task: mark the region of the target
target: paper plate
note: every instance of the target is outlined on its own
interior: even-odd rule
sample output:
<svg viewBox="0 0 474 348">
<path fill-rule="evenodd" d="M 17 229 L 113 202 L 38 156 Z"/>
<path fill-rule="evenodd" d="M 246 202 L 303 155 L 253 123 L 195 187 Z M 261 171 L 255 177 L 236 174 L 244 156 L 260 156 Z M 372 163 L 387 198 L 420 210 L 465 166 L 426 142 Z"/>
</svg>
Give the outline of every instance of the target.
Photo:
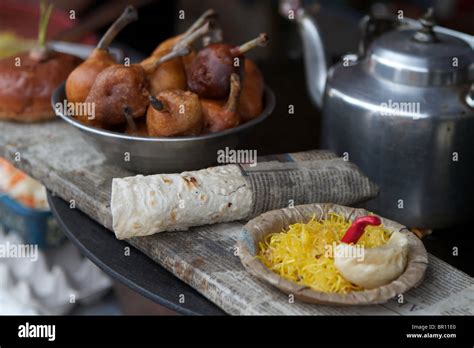
<svg viewBox="0 0 474 348">
<path fill-rule="evenodd" d="M 380 217 L 385 227 L 392 233 L 396 231 L 407 234 L 409 246 L 407 267 L 404 272 L 397 279 L 386 285 L 373 289 L 353 292 L 346 294 L 319 292 L 308 287 L 285 279 L 270 270 L 256 257 L 259 249 L 259 242 L 264 240 L 267 234 L 286 230 L 290 224 L 301 222 L 307 223 L 314 215 L 316 219 L 325 219 L 331 211 L 336 213 L 351 221 L 361 216 L 368 215 L 369 211 L 333 204 L 310 204 L 276 210 L 265 213 L 249 221 L 243 228 L 241 238 L 238 243 L 240 259 L 245 268 L 252 274 L 262 280 L 271 284 L 287 294 L 293 294 L 296 298 L 305 302 L 321 304 L 354 305 L 365 305 L 385 303 L 396 296 L 404 293 L 410 289 L 419 285 L 423 280 L 428 263 L 427 252 L 422 242 L 404 226 L 393 221 Z"/>
</svg>

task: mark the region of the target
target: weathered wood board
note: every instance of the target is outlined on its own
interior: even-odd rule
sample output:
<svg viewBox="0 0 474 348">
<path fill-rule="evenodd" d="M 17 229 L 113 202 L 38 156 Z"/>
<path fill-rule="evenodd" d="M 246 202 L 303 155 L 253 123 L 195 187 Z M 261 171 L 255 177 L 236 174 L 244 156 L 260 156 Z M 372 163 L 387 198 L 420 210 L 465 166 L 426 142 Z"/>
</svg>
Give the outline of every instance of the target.
<svg viewBox="0 0 474 348">
<path fill-rule="evenodd" d="M 423 293 L 447 290 L 452 293 L 454 286 L 459 292 L 474 283 L 472 279 L 435 257 L 430 256 L 430 265 L 425 282 L 417 289 L 412 290 L 405 295 L 403 307 L 394 300 L 385 305 L 358 307 L 338 307 L 306 304 L 292 301 L 288 296 L 250 276 L 244 269 L 234 251 L 234 247 L 243 223 L 228 223 L 211 227 L 206 226 L 183 232 L 167 232 L 148 237 L 131 239 L 128 242 L 196 289 L 227 312 L 231 314 L 380 314 L 409 314 L 416 309 L 423 309 L 431 304 L 430 300 L 421 300 Z M 104 157 L 83 140 L 79 132 L 70 126 L 60 121 L 31 125 L 24 125 L 0 121 L 0 155 L 8 159 L 18 167 L 40 181 L 49 189 L 67 201 L 73 201 L 76 207 L 104 226 L 110 229 L 112 222 L 110 210 L 110 200 L 111 182 L 114 177 L 125 177 L 133 174 L 125 170 L 106 164 Z M 453 285 L 452 277 L 465 279 Z M 439 275 L 440 269 L 445 277 Z"/>
</svg>

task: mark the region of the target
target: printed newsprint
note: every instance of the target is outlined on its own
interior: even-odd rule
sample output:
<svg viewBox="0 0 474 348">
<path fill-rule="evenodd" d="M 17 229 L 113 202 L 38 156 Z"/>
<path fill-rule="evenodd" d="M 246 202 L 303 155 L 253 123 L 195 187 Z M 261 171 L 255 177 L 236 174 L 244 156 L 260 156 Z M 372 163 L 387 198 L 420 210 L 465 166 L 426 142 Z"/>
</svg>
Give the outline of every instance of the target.
<svg viewBox="0 0 474 348">
<path fill-rule="evenodd" d="M 270 210 L 317 202 L 322 203 L 335 203 L 343 205 L 352 205 L 376 196 L 378 191 L 377 186 L 352 163 L 327 152 L 311 151 L 304 153 L 288 154 L 266 158 L 261 161 L 239 165 L 231 164 L 177 174 L 161 174 L 146 176 L 139 175 L 126 178 L 115 178 L 112 183 L 111 208 L 113 219 L 113 229 L 118 239 L 145 236 L 167 231 L 187 230 L 189 227 L 249 219 Z M 156 204 L 157 191 L 163 203 Z M 131 207 L 129 201 L 142 202 Z"/>
<path fill-rule="evenodd" d="M 207 291 L 202 293 L 229 313 L 239 315 L 459 315 L 474 315 L 474 278 L 460 271 L 433 255 L 429 255 L 429 264 L 424 280 L 420 285 L 382 305 L 358 306 L 335 306 L 307 304 L 297 300 L 289 301 L 288 295 L 275 290 L 272 286 L 261 281 L 248 274 L 239 262 L 238 258 L 220 258 L 220 266 L 211 274 L 197 270 L 190 284 L 198 289 L 205 283 Z M 341 187 L 338 195 L 327 197 L 329 201 L 344 201 L 352 195 L 359 196 L 365 193 L 371 193 L 372 188 L 368 182 L 362 184 L 361 178 L 350 163 L 338 158 L 331 152 L 315 150 L 292 154 L 270 156 L 259 158 L 259 164 L 254 167 L 243 165 L 244 172 L 252 178 L 254 189 L 262 195 L 269 195 L 267 199 L 260 201 L 254 213 L 271 209 L 276 205 L 289 205 L 279 201 L 279 196 L 274 192 L 286 192 L 282 195 L 298 197 L 300 191 L 292 185 L 303 179 L 293 172 L 290 180 L 281 173 L 304 167 L 309 164 L 309 170 L 328 174 L 324 179 L 320 177 L 322 188 L 329 183 Z M 238 238 L 244 222 L 234 222 L 197 227 L 193 229 L 193 233 L 197 233 L 200 239 L 220 240 L 219 247 L 226 250 L 217 250 L 196 244 L 196 251 L 204 259 L 216 254 L 223 254 L 232 251 Z M 164 263 L 166 267 L 173 269 L 174 265 Z M 294 190 L 290 194 L 284 190 Z M 326 194 L 324 190 L 317 194 Z M 343 192 L 349 188 L 349 193 Z"/>
<path fill-rule="evenodd" d="M 189 283 L 198 289 L 204 284 L 206 290 L 203 294 L 230 314 L 239 315 L 474 315 L 474 278 L 451 266 L 435 256 L 429 254 L 429 265 L 423 282 L 416 288 L 410 290 L 402 295 L 397 296 L 385 304 L 364 306 L 338 306 L 307 304 L 296 299 L 291 302 L 288 295 L 250 275 L 243 267 L 237 257 L 225 257 L 219 258 L 219 267 L 211 273 L 197 269 L 194 276 Z M 215 258 L 215 254 L 231 253 L 240 234 L 244 222 L 210 225 L 195 228 L 192 233 L 197 233 L 200 239 L 218 239 L 222 242 L 218 250 L 196 244 L 196 252 L 204 259 Z"/>
<path fill-rule="evenodd" d="M 262 157 L 256 166 L 250 165 L 241 165 L 243 171 L 251 185 L 254 197 L 254 203 L 250 218 L 271 210 L 296 205 L 315 203 L 332 203 L 344 205 L 351 205 L 376 196 L 379 189 L 359 169 L 356 165 L 327 151 L 313 150 L 299 153 Z"/>
</svg>

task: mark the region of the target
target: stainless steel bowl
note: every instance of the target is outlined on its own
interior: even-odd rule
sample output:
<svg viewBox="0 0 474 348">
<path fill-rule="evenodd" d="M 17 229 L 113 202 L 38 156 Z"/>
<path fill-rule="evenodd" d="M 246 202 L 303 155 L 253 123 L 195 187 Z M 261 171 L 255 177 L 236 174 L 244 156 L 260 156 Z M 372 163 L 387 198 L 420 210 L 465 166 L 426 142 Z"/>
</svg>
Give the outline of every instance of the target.
<svg viewBox="0 0 474 348">
<path fill-rule="evenodd" d="M 196 136 L 170 137 L 147 137 L 133 136 L 121 133 L 90 127 L 83 124 L 71 117 L 66 115 L 55 108 L 56 103 L 62 103 L 66 100 L 65 87 L 64 83 L 57 88 L 52 97 L 52 105 L 57 115 L 80 131 L 85 140 L 91 143 L 98 151 L 102 152 L 110 163 L 142 174 L 168 173 L 202 169 L 217 163 L 217 150 L 236 149 L 244 144 L 246 136 L 252 128 L 267 118 L 275 108 L 275 97 L 273 92 L 266 86 L 264 96 L 264 103 L 265 107 L 261 115 L 254 119 L 237 127 L 216 133 Z"/>
</svg>

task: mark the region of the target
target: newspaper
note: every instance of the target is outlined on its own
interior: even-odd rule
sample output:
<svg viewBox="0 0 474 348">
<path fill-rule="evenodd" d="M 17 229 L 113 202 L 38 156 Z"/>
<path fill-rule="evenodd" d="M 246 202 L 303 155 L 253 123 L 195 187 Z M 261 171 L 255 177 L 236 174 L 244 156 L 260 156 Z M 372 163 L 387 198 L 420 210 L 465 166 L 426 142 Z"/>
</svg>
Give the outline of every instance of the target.
<svg viewBox="0 0 474 348">
<path fill-rule="evenodd" d="M 376 196 L 379 189 L 355 165 L 327 151 L 313 150 L 299 153 L 278 155 L 260 158 L 260 161 L 241 165 L 230 164 L 176 174 L 161 174 L 146 176 L 139 175 L 126 178 L 114 178 L 112 182 L 111 209 L 113 220 L 113 231 L 118 239 L 146 236 L 165 231 L 186 230 L 194 226 L 250 219 L 266 211 L 310 203 L 333 203 L 345 205 L 351 205 Z M 132 207 L 128 202 L 136 202 Z"/>
<path fill-rule="evenodd" d="M 158 239 L 147 239 L 150 250 L 160 250 L 160 263 L 189 284 L 198 290 L 228 313 L 238 315 L 396 315 L 459 314 L 474 315 L 474 278 L 458 270 L 433 255 L 429 255 L 429 264 L 424 280 L 418 287 L 396 297 L 382 305 L 358 306 L 337 306 L 308 304 L 297 300 L 290 301 L 288 295 L 250 275 L 242 266 L 238 256 L 234 255 L 236 243 L 239 238 L 244 221 L 200 226 L 192 229 L 193 236 L 192 253 L 177 253 L 178 244 L 180 249 L 189 244 L 189 233 L 179 233 L 165 235 Z M 335 166 L 344 175 L 351 177 L 344 171 L 352 165 L 348 162 L 344 162 L 328 151 L 314 151 L 260 157 L 258 166 L 242 165 L 247 178 L 268 175 L 272 181 L 272 172 L 282 170 L 307 167 L 311 170 L 319 170 L 323 171 L 331 166 Z M 273 186 L 273 190 L 280 191 L 290 199 L 294 192 L 285 193 L 284 188 Z M 254 183 L 255 187 L 262 192 L 267 189 Z M 196 255 L 205 262 L 196 263 Z M 348 198 L 340 193 L 337 199 Z M 282 200 L 283 205 L 288 207 L 288 201 Z M 254 211 L 265 209 L 261 206 Z M 316 162 L 311 165 L 303 162 Z M 295 205 L 300 203 L 296 197 Z M 273 185 L 282 185 L 280 181 Z"/>
<path fill-rule="evenodd" d="M 300 153 L 281 155 L 279 160 L 275 161 L 273 155 L 268 158 L 263 157 L 258 165 L 254 166 L 247 164 L 241 166 L 251 185 L 254 196 L 254 203 L 250 218 L 270 210 L 296 205 L 314 203 L 334 203 L 344 205 L 349 205 L 363 201 L 376 196 L 378 189 L 354 164 L 335 156 L 332 152 L 315 150 Z"/>
<path fill-rule="evenodd" d="M 424 280 L 418 287 L 396 297 L 384 304 L 365 306 L 336 306 L 307 304 L 298 300 L 289 301 L 288 295 L 279 292 L 275 292 L 273 287 L 258 280 L 252 276 L 231 258 L 221 258 L 219 266 L 222 271 L 217 271 L 211 275 L 203 274 L 208 291 L 206 296 L 231 314 L 245 315 L 474 315 L 474 278 L 450 265 L 437 257 L 429 254 L 429 264 Z M 260 164 L 255 168 L 246 165 L 242 167 L 248 175 L 269 175 L 271 179 L 271 170 L 267 171 L 265 169 L 285 168 L 285 164 L 298 164 L 304 168 L 304 161 L 320 161 L 320 163 L 330 163 L 336 161 L 339 170 L 348 175 L 344 170 L 349 163 L 340 163 L 336 155 L 328 151 L 314 150 L 297 153 L 267 156 L 259 158 Z M 245 222 L 234 222 L 232 223 L 209 225 L 196 228 L 194 231 L 204 238 L 220 239 L 222 249 L 233 250 L 235 243 L 240 236 L 241 230 Z M 217 251 L 199 247 L 198 253 L 206 260 L 206 252 L 213 253 L 208 257 L 213 257 Z M 327 168 L 323 165 L 315 168 Z M 265 190 L 264 186 L 256 189 Z"/>
<path fill-rule="evenodd" d="M 428 268 L 423 281 L 419 286 L 395 297 L 386 304 L 362 306 L 341 306 L 308 304 L 298 300 L 291 301 L 288 295 L 276 290 L 272 285 L 261 281 L 251 275 L 241 266 L 240 262 L 231 257 L 219 257 L 219 263 L 211 274 L 207 272 L 197 272 L 204 278 L 191 285 L 199 288 L 198 282 L 206 284 L 206 290 L 204 294 L 212 301 L 231 314 L 238 315 L 474 315 L 474 278 L 455 268 L 437 257 L 430 254 Z M 246 222 L 234 222 L 230 223 L 204 226 L 192 230 L 202 239 L 203 244 L 197 243 L 195 252 L 205 259 L 216 258 L 216 254 L 222 254 L 226 251 L 206 247 L 206 239 L 220 240 L 219 248 L 232 251 L 238 238 L 240 238 L 242 226 Z"/>
</svg>

